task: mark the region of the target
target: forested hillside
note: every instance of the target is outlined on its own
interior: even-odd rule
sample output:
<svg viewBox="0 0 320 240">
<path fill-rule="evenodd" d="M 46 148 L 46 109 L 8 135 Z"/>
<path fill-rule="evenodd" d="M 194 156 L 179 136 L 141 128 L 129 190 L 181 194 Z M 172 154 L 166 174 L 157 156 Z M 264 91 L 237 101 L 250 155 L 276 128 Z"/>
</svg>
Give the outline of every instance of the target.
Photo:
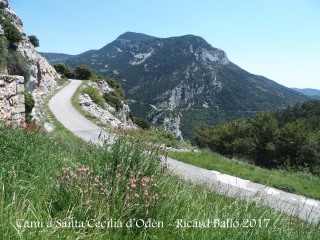
<svg viewBox="0 0 320 240">
<path fill-rule="evenodd" d="M 276 168 L 289 167 L 297 170 L 304 168 L 319 176 L 320 172 L 320 101 L 307 101 L 307 102 L 290 107 L 273 114 L 265 112 L 259 114 L 252 118 L 240 118 L 236 120 L 213 127 L 203 123 L 198 127 L 194 138 L 197 144 L 201 147 L 207 147 L 221 154 L 248 160 L 260 166 L 270 168 Z"/>
</svg>

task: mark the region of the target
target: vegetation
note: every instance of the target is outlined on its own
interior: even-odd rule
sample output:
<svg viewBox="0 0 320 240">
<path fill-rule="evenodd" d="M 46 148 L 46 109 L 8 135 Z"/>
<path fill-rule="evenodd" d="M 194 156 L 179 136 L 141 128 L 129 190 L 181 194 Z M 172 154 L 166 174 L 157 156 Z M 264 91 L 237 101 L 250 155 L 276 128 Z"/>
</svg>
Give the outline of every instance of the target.
<svg viewBox="0 0 320 240">
<path fill-rule="evenodd" d="M 162 128 L 158 127 L 152 127 L 149 129 L 142 129 L 144 128 L 137 130 L 127 130 L 126 133 L 127 135 L 135 137 L 140 139 L 146 143 L 150 144 L 154 144 L 158 145 L 162 144 L 168 147 L 179 148 L 189 149 L 193 149 L 192 145 L 190 143 L 178 140 L 175 135 L 168 131 Z"/>
<path fill-rule="evenodd" d="M 77 79 L 84 80 L 88 80 L 94 77 L 95 74 L 94 74 L 93 70 L 89 67 L 85 65 L 81 65 L 77 66 L 74 70 L 75 74 Z"/>
<path fill-rule="evenodd" d="M 6 61 L 6 57 L 8 49 L 7 48 L 7 42 L 5 37 L 4 36 L 0 36 L 0 70 L 5 69 L 6 69 L 7 62 Z"/>
<path fill-rule="evenodd" d="M 28 37 L 30 41 L 34 47 L 39 47 L 40 45 L 39 40 L 35 35 L 32 35 L 28 36 Z"/>
<path fill-rule="evenodd" d="M 194 152 L 169 152 L 168 156 L 181 161 L 187 163 L 203 168 L 216 171 L 252 181 L 253 182 L 259 183 L 279 189 L 287 192 L 291 192 L 315 199 L 320 199 L 320 178 L 311 174 L 303 169 L 297 172 L 292 169 L 276 170 L 270 170 L 258 167 L 243 161 L 233 159 L 229 159 L 218 154 L 207 150 L 205 150 L 198 153 Z"/>
<path fill-rule="evenodd" d="M 55 70 L 60 74 L 67 78 L 74 79 L 84 80 L 88 80 L 94 78 L 95 76 L 95 75 L 92 69 L 85 65 L 80 65 L 73 69 L 68 68 L 65 64 L 59 63 L 58 63 L 54 65 Z"/>
<path fill-rule="evenodd" d="M 4 14 L 2 10 L 0 12 L 0 23 L 4 31 L 4 36 L 0 36 L 0 69 L 6 69 L 9 75 L 17 75 L 24 76 L 26 82 L 28 81 L 29 75 L 29 63 L 22 57 L 20 53 L 16 51 L 17 44 L 22 40 L 22 36 L 20 32 L 12 22 L 10 18 Z"/>
<path fill-rule="evenodd" d="M 66 77 L 67 78 L 72 79 L 76 78 L 76 74 L 75 74 L 74 70 L 70 69 L 65 65 L 61 63 L 58 63 L 53 66 L 58 73 L 62 75 L 62 77 Z"/>
<path fill-rule="evenodd" d="M 231 122 L 221 124 L 216 127 L 211 127 L 205 124 L 201 124 L 198 128 L 194 138 L 199 147 L 207 147 L 214 151 L 227 156 L 247 159 L 259 166 L 265 167 L 270 169 L 274 168 L 289 167 L 298 170 L 303 168 L 308 169 L 315 174 L 320 175 L 320 131 L 320 106 L 319 101 L 311 101 L 284 110 L 274 115 L 267 113 L 263 113 L 259 114 L 253 118 L 241 118 Z"/>
<path fill-rule="evenodd" d="M 132 116 L 132 118 L 131 118 L 134 124 L 138 125 L 140 128 L 145 129 L 150 129 L 151 127 L 151 123 L 150 125 L 149 121 L 144 118 Z"/>
<path fill-rule="evenodd" d="M 17 43 L 19 43 L 22 39 L 22 35 L 18 29 L 12 24 L 12 20 L 8 18 L 9 17 L 5 15 L 1 9 L 0 14 L 0 23 L 4 31 L 4 35 L 6 38 L 11 49 L 14 49 Z"/>
<path fill-rule="evenodd" d="M 35 100 L 34 100 L 32 95 L 28 92 L 26 91 L 24 92 L 25 104 L 25 119 L 26 123 L 30 123 L 32 119 L 32 117 L 31 113 L 33 108 L 35 104 Z"/>
<path fill-rule="evenodd" d="M 94 103 L 98 104 L 100 107 L 105 108 L 105 101 L 103 97 L 101 95 L 98 89 L 91 86 L 86 86 L 82 91 L 83 94 L 88 94 Z"/>
<path fill-rule="evenodd" d="M 29 78 L 30 74 L 30 67 L 28 62 L 27 61 L 19 52 L 15 51 L 11 50 L 13 51 L 9 51 L 6 57 L 7 67 L 9 76 L 10 75 L 17 75 L 24 76 L 25 82 L 27 82 Z"/>
<path fill-rule="evenodd" d="M 107 103 L 111 105 L 113 107 L 118 111 L 120 110 L 120 109 L 123 105 L 122 101 L 124 100 L 120 97 L 120 95 L 115 91 L 112 91 L 104 93 L 103 97 Z"/>
<path fill-rule="evenodd" d="M 170 175 L 161 168 L 157 150 L 153 149 L 147 154 L 139 141 L 119 139 L 113 146 L 106 145 L 100 148 L 83 142 L 79 143 L 43 133 L 38 125 L 34 123 L 16 128 L 10 126 L 7 128 L 1 127 L 0 136 L 0 183 L 1 187 L 0 204 L 0 233 L 2 239 L 31 238 L 47 239 L 52 237 L 62 239 L 164 239 L 210 239 L 214 238 L 231 239 L 319 239 L 319 227 L 256 204 L 227 198 L 213 193 L 209 190 L 188 184 Z M 218 219 L 223 222 L 229 219 L 239 222 L 239 227 L 231 228 L 219 226 L 206 228 L 178 228 L 177 219 L 189 221 L 202 221 Z M 144 222 L 154 222 L 154 227 L 137 227 Z M 244 219 L 255 219 L 250 226 Z M 128 222 L 133 222 L 132 227 L 125 227 Z M 261 225 L 256 223 L 261 219 Z M 107 226 L 108 221 L 111 226 Z"/>
</svg>

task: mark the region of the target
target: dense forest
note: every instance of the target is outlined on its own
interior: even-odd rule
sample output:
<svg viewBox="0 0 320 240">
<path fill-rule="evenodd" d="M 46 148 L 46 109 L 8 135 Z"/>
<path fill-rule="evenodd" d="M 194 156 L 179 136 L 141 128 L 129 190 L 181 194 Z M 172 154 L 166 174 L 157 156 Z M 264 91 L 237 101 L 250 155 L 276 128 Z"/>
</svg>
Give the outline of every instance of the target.
<svg viewBox="0 0 320 240">
<path fill-rule="evenodd" d="M 203 123 L 199 125 L 194 136 L 195 141 L 199 147 L 212 149 L 211 150 L 227 156 L 249 161 L 259 166 L 270 168 L 288 168 L 296 170 L 307 170 L 317 175 L 320 175 L 320 100 L 309 101 L 292 106 L 275 113 L 261 113 L 252 118 L 247 118 L 243 117 L 236 120 L 213 127 Z"/>
</svg>

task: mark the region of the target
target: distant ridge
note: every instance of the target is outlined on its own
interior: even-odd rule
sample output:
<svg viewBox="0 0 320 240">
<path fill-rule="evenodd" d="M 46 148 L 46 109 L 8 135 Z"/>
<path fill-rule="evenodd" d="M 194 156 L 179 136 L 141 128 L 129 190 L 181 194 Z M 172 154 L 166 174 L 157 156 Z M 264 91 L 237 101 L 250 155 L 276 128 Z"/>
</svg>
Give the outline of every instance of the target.
<svg viewBox="0 0 320 240">
<path fill-rule="evenodd" d="M 61 53 L 52 53 L 38 52 L 49 61 L 51 65 L 53 65 L 57 63 L 63 63 L 70 58 L 76 55 L 72 55 Z"/>
<path fill-rule="evenodd" d="M 292 88 L 296 91 L 306 95 L 310 97 L 320 99 L 320 90 L 317 89 L 305 88 L 306 89 Z"/>
</svg>

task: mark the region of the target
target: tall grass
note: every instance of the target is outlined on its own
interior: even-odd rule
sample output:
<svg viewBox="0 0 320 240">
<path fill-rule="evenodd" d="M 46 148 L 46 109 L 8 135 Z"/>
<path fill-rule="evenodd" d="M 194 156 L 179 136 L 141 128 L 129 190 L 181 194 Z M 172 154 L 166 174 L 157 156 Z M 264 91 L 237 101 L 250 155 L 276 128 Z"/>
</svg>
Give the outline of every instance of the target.
<svg viewBox="0 0 320 240">
<path fill-rule="evenodd" d="M 105 144 L 102 148 L 85 143 L 75 142 L 44 133 L 35 125 L 16 128 L 0 127 L 0 239 L 174 239 L 319 239 L 320 233 L 319 227 L 304 222 L 271 209 L 252 203 L 232 199 L 213 193 L 204 187 L 195 186 L 169 174 L 160 161 L 158 149 L 150 147 L 146 150 L 144 145 L 138 140 L 129 140 L 121 138 L 112 146 Z M 230 226 L 231 222 L 240 224 L 235 227 Z M 211 220 L 210 226 L 205 224 Z"/>
</svg>

